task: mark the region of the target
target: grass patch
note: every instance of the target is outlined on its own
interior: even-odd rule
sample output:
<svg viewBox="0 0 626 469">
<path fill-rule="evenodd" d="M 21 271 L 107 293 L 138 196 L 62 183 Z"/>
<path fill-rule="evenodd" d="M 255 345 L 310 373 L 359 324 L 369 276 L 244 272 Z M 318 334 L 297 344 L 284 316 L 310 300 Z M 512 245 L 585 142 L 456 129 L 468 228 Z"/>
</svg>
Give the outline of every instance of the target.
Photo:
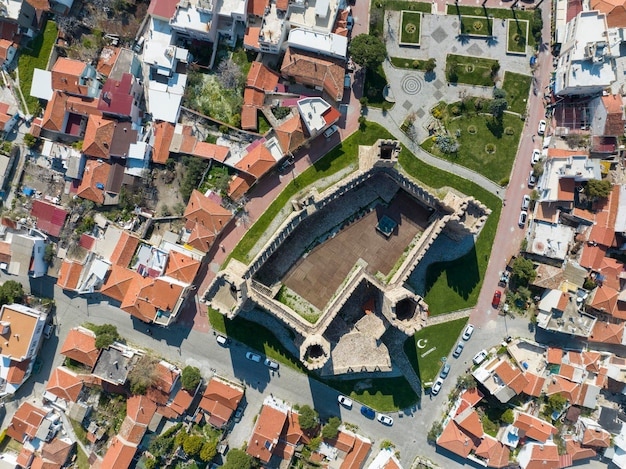
<svg viewBox="0 0 626 469">
<path fill-rule="evenodd" d="M 280 211 L 294 195 L 316 181 L 329 176 L 357 161 L 358 145 L 371 145 L 379 138 L 384 138 L 380 132 L 388 134 L 381 126 L 371 123 L 367 123 L 363 131 L 358 131 L 349 137 L 287 185 L 283 191 L 246 233 L 230 255 L 226 262 L 232 257 L 246 263 L 250 261 L 250 251 Z"/>
<path fill-rule="evenodd" d="M 271 128 L 271 126 L 264 114 L 260 111 L 256 111 L 258 112 L 258 130 L 261 135 L 263 135 L 268 132 Z"/>
<path fill-rule="evenodd" d="M 314 325 L 320 317 L 322 312 L 316 311 L 311 304 L 286 286 L 284 284 L 280 289 L 277 295 L 276 300 L 290 308 L 308 322 Z"/>
<path fill-rule="evenodd" d="M 399 68 L 417 70 L 421 71 L 425 71 L 426 67 L 427 60 L 423 60 L 411 59 L 396 57 L 388 57 L 394 67 Z"/>
<path fill-rule="evenodd" d="M 429 3 L 408 1 L 406 0 L 375 0 L 370 3 L 370 34 L 372 34 L 382 38 L 384 30 L 384 14 L 386 10 L 395 11 L 411 11 L 420 12 L 428 14 L 432 14 L 432 5 Z"/>
<path fill-rule="evenodd" d="M 368 67 L 366 70 L 366 78 L 364 84 L 364 95 L 368 101 L 368 106 L 377 107 L 382 107 L 386 101 L 383 95 L 383 91 L 387 84 L 386 76 L 381 63 L 376 69 Z"/>
<path fill-rule="evenodd" d="M 411 406 L 417 402 L 418 398 L 411 388 L 408 382 L 402 377 L 379 379 L 371 379 L 371 386 L 368 390 L 355 391 L 355 387 L 362 380 L 327 380 L 321 379 L 304 368 L 300 361 L 295 357 L 279 342 L 271 331 L 258 324 L 239 317 L 229 320 L 215 310 L 209 308 L 209 319 L 213 328 L 263 353 L 267 356 L 283 364 L 308 375 L 369 406 L 380 411 L 393 411 Z"/>
<path fill-rule="evenodd" d="M 518 21 L 509 19 L 507 22 L 507 51 L 515 53 L 525 53 L 528 41 L 528 34 L 529 22 L 524 20 Z"/>
<path fill-rule="evenodd" d="M 410 175 L 418 179 L 428 186 L 436 188 L 449 186 L 469 196 L 473 196 L 492 210 L 474 246 L 475 252 L 474 256 L 478 273 L 475 284 L 471 290 L 462 295 L 454 291 L 455 284 L 450 284 L 448 278 L 459 278 L 465 274 L 468 268 L 466 256 L 454 260 L 431 265 L 428 270 L 427 277 L 429 288 L 426 292 L 425 300 L 429 307 L 430 314 L 440 314 L 470 307 L 476 304 L 490 255 L 502 206 L 500 199 L 475 183 L 427 164 L 418 159 L 404 148 L 400 155 L 400 164 Z"/>
<path fill-rule="evenodd" d="M 400 41 L 401 43 L 416 44 L 420 44 L 421 18 L 422 16 L 421 12 L 402 11 L 401 16 L 401 36 Z"/>
<path fill-rule="evenodd" d="M 446 79 L 451 83 L 459 83 L 483 86 L 494 86 L 494 74 L 500 67 L 499 62 L 494 59 L 448 54 L 446 62 Z"/>
<path fill-rule="evenodd" d="M 458 117 L 444 117 L 444 123 L 449 135 L 458 135 L 457 140 L 460 146 L 457 153 L 447 154 L 440 151 L 433 138 L 429 138 L 422 143 L 422 148 L 435 155 L 474 170 L 495 182 L 509 176 L 516 155 L 519 139 L 525 123 L 516 115 L 504 114 L 501 119 L 496 119 L 489 115 L 467 113 Z M 460 106 L 459 102 L 449 105 L 449 109 Z M 490 144 L 495 146 L 495 151 L 486 147 Z M 506 133 L 512 131 L 512 136 Z"/>
<path fill-rule="evenodd" d="M 404 344 L 404 350 L 416 373 L 419 376 L 422 383 L 434 381 L 439 373 L 443 363 L 441 357 L 447 357 L 452 349 L 455 345 L 460 334 L 467 322 L 469 318 L 461 318 L 452 321 L 434 325 L 422 329 L 415 333 L 414 336 L 407 339 Z M 425 357 L 420 356 L 434 347 L 436 347 L 435 351 L 428 353 Z M 423 348 L 417 346 L 420 341 Z"/>
<path fill-rule="evenodd" d="M 30 43 L 29 47 L 20 49 L 18 64 L 20 83 L 20 87 L 28 108 L 28 112 L 35 114 L 39 108 L 39 99 L 31 96 L 30 92 L 35 68 L 46 70 L 49 57 L 58 33 L 56 25 L 53 21 L 47 21 L 42 32 Z"/>
<path fill-rule="evenodd" d="M 493 20 L 489 18 L 477 16 L 462 16 L 460 23 L 460 32 L 462 35 L 481 36 L 489 37 L 493 35 Z"/>
<path fill-rule="evenodd" d="M 90 468 L 90 464 L 87 456 L 79 445 L 76 446 L 77 454 L 76 465 L 78 469 L 88 469 Z"/>
<path fill-rule="evenodd" d="M 526 112 L 528 99 L 532 82 L 532 77 L 530 76 L 507 71 L 504 75 L 503 85 L 502 87 L 505 92 L 506 90 L 506 98 L 509 105 L 509 110 L 523 115 Z"/>
<path fill-rule="evenodd" d="M 80 423 L 72 419 L 69 419 L 76 437 L 86 446 L 91 444 L 87 439 L 87 432 L 82 426 Z"/>
</svg>

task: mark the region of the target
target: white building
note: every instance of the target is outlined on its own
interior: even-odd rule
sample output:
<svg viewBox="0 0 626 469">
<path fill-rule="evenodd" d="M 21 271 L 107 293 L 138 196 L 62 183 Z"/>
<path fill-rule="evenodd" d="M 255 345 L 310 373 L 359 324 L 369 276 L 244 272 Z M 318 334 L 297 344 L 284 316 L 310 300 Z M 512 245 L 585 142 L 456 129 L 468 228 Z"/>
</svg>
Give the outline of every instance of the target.
<svg viewBox="0 0 626 469">
<path fill-rule="evenodd" d="M 347 37 L 332 33 L 318 32 L 313 31 L 302 28 L 296 28 L 289 31 L 288 41 L 289 45 L 300 49 L 319 53 L 328 56 L 345 60 L 347 57 L 347 52 L 348 42 Z"/>
<path fill-rule="evenodd" d="M 598 159 L 591 159 L 584 155 L 560 157 L 549 157 L 546 161 L 543 174 L 539 182 L 538 189 L 540 202 L 552 202 L 562 200 L 559 190 L 561 179 L 572 179 L 576 182 L 588 181 L 592 179 L 601 179 L 601 167 Z"/>
</svg>

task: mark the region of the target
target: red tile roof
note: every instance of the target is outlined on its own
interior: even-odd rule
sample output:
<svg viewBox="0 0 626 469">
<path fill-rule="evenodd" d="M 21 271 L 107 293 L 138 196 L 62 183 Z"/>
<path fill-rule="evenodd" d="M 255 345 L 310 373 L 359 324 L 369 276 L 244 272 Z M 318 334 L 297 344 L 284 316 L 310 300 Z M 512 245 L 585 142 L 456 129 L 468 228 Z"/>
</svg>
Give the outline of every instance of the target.
<svg viewBox="0 0 626 469">
<path fill-rule="evenodd" d="M 109 76 L 114 66 L 121 51 L 121 47 L 105 46 L 100 54 L 96 67 L 97 72 L 105 76 Z"/>
<path fill-rule="evenodd" d="M 34 438 L 39 427 L 42 423 L 47 414 L 47 412 L 35 406 L 28 402 L 23 402 L 14 415 L 9 425 L 6 430 L 6 435 L 24 444 L 27 436 L 30 440 Z"/>
<path fill-rule="evenodd" d="M 284 154 L 292 153 L 302 146 L 305 143 L 306 139 L 305 131 L 299 113 L 294 115 L 275 128 L 274 131 Z"/>
<path fill-rule="evenodd" d="M 571 435 L 565 438 L 567 455 L 571 457 L 573 461 L 579 461 L 583 459 L 594 458 L 596 455 L 596 451 L 590 448 L 583 448 L 579 441 L 574 441 Z"/>
<path fill-rule="evenodd" d="M 86 95 L 88 87 L 80 84 L 79 79 L 87 66 L 85 62 L 62 57 L 59 57 L 55 63 L 51 70 L 51 81 L 52 89 L 55 90 L 64 91 L 68 93 L 80 95 Z"/>
<path fill-rule="evenodd" d="M 65 290 L 76 290 L 84 265 L 74 261 L 69 261 L 65 259 L 62 264 L 60 269 L 59 274 L 57 281 L 57 285 Z"/>
<path fill-rule="evenodd" d="M 30 358 L 21 361 L 11 360 L 9 363 L 8 371 L 6 381 L 12 384 L 20 384 L 23 382 L 29 367 L 31 360 Z"/>
<path fill-rule="evenodd" d="M 564 377 L 555 375 L 550 378 L 546 391 L 546 395 L 559 394 L 566 398 L 569 402 L 574 403 L 578 402 L 578 400 L 581 390 L 580 385 L 571 381 Z"/>
<path fill-rule="evenodd" d="M 104 186 L 106 185 L 111 167 L 109 163 L 97 161 L 98 160 L 87 160 L 81 183 L 80 184 L 77 190 L 77 195 L 80 197 L 94 202 L 100 204 L 104 203 L 105 196 L 104 192 Z M 102 190 L 98 187 L 103 187 Z"/>
<path fill-rule="evenodd" d="M 480 417 L 476 411 L 472 408 L 468 408 L 460 414 L 456 416 L 454 420 L 459 426 L 462 430 L 471 435 L 477 438 L 481 438 L 483 436 L 484 432 L 482 424 Z"/>
<path fill-rule="evenodd" d="M 62 366 L 54 369 L 46 387 L 46 391 L 53 394 L 59 398 L 68 402 L 77 402 L 79 396 L 83 387 L 83 382 L 76 374 L 67 368 Z"/>
<path fill-rule="evenodd" d="M 82 150 L 84 154 L 95 158 L 106 159 L 110 159 L 110 150 L 117 121 L 103 116 L 90 115 L 88 119 L 84 137 Z"/>
<path fill-rule="evenodd" d="M 254 49 L 258 51 L 260 48 L 259 42 L 259 38 L 261 30 L 261 27 L 256 27 L 250 26 L 246 28 L 244 36 L 244 46 L 248 48 Z"/>
<path fill-rule="evenodd" d="M 561 364 L 562 362 L 563 351 L 559 348 L 555 348 L 549 347 L 547 353 L 547 360 L 549 364 Z"/>
<path fill-rule="evenodd" d="M 560 462 L 557 445 L 545 445 L 533 444 L 530 460 L 525 469 L 560 469 Z"/>
<path fill-rule="evenodd" d="M 355 443 L 351 451 L 349 451 L 344 460 L 340 466 L 340 469 L 360 469 L 363 465 L 366 459 L 368 454 L 371 449 L 372 443 L 368 440 L 359 437 L 355 439 Z"/>
<path fill-rule="evenodd" d="M 81 328 L 74 328 L 70 330 L 62 347 L 60 353 L 73 360 L 93 368 L 99 355 L 99 351 L 95 345 L 95 334 L 87 329 Z"/>
<path fill-rule="evenodd" d="M 101 469 L 110 469 L 125 468 L 129 467 L 136 453 L 137 447 L 128 443 L 124 443 L 118 436 L 114 436 L 111 441 L 111 443 L 101 463 Z"/>
<path fill-rule="evenodd" d="M 156 404 L 145 396 L 138 395 L 130 398 L 126 401 L 127 405 L 127 416 L 136 424 L 147 426 L 150 422 L 156 410 Z"/>
<path fill-rule="evenodd" d="M 465 458 L 476 448 L 479 440 L 474 440 L 471 435 L 466 433 L 459 427 L 457 423 L 452 420 L 451 419 L 437 440 L 437 444 L 443 448 Z"/>
<path fill-rule="evenodd" d="M 494 438 L 488 435 L 485 435 L 480 444 L 476 449 L 475 454 L 487 461 L 487 467 L 502 468 L 509 465 L 509 460 L 510 452 L 509 448 Z"/>
<path fill-rule="evenodd" d="M 274 92 L 279 80 L 279 74 L 278 74 L 267 67 L 260 62 L 253 62 L 248 73 L 246 84 L 246 87 L 250 87 L 261 91 L 270 92 Z"/>
<path fill-rule="evenodd" d="M 80 238 L 79 241 L 79 245 L 83 248 L 90 251 L 93 247 L 95 243 L 96 239 L 92 236 L 85 233 L 83 233 Z"/>
<path fill-rule="evenodd" d="M 219 162 L 224 162 L 229 154 L 230 152 L 230 148 L 225 146 L 201 141 L 196 141 L 192 151 L 190 153 L 195 156 L 206 159 L 213 159 Z"/>
<path fill-rule="evenodd" d="M 33 451 L 23 446 L 17 458 L 17 462 L 21 467 L 25 467 L 26 468 L 30 466 L 33 459 L 34 453 Z"/>
<path fill-rule="evenodd" d="M 611 435 L 606 431 L 604 429 L 586 428 L 584 432 L 583 437 L 582 443 L 584 446 L 588 446 L 604 448 L 609 448 L 611 441 Z"/>
<path fill-rule="evenodd" d="M 513 425 L 520 429 L 524 433 L 526 437 L 542 442 L 547 441 L 550 437 L 552 435 L 557 433 L 557 429 L 550 424 L 540 419 L 524 413 L 518 413 L 514 422 Z"/>
<path fill-rule="evenodd" d="M 541 395 L 542 389 L 545 382 L 545 378 L 526 371 L 525 376 L 529 383 L 524 387 L 523 392 L 529 396 L 538 397 Z"/>
<path fill-rule="evenodd" d="M 287 418 L 287 414 L 270 406 L 264 405 L 258 418 L 252 435 L 248 443 L 246 451 L 250 456 L 260 459 L 263 463 L 267 464 L 271 458 L 276 445 L 284 428 Z"/>
<path fill-rule="evenodd" d="M 213 378 L 209 383 L 204 393 L 199 406 L 209 414 L 209 423 L 218 428 L 223 427 L 230 419 L 243 397 L 244 393 L 242 389 L 231 385 L 219 379 Z"/>
<path fill-rule="evenodd" d="M 263 17 L 265 12 L 265 8 L 269 5 L 269 0 L 249 0 L 247 6 L 247 11 L 248 15 L 254 15 L 259 17 Z"/>
<path fill-rule="evenodd" d="M 192 284 L 200 267 L 200 262 L 191 257 L 177 251 L 172 250 L 169 254 L 168 261 L 164 275 L 174 278 L 185 283 Z"/>
<path fill-rule="evenodd" d="M 187 391 L 181 388 L 178 391 L 174 397 L 173 401 L 169 405 L 170 408 L 180 416 L 184 415 L 190 407 L 193 400 L 193 395 Z"/>
<path fill-rule="evenodd" d="M 36 226 L 51 236 L 58 237 L 65 222 L 68 212 L 61 207 L 39 200 L 34 200 L 30 214 L 38 220 Z"/>
<path fill-rule="evenodd" d="M 165 164 L 169 157 L 170 152 L 169 149 L 173 135 L 174 135 L 175 126 L 168 122 L 160 122 L 154 125 L 154 144 L 152 154 L 151 156 L 153 163 L 160 164 Z"/>
<path fill-rule="evenodd" d="M 41 454 L 44 459 L 52 462 L 61 466 L 65 465 L 74 448 L 74 443 L 69 443 L 59 438 L 56 438 L 48 443 L 43 443 L 41 450 Z"/>
<path fill-rule="evenodd" d="M 291 77 L 295 79 L 297 83 L 315 87 L 321 87 L 334 101 L 339 101 L 343 98 L 344 88 L 345 67 L 342 61 L 323 57 L 311 52 L 307 52 L 288 47 L 285 54 L 281 67 L 281 74 L 286 77 Z"/>
<path fill-rule="evenodd" d="M 133 282 L 127 292 L 121 305 L 121 309 L 145 322 L 153 322 L 156 318 L 158 310 L 172 312 L 184 291 L 183 287 L 177 284 L 168 282 L 162 278 L 153 279 L 148 277 L 137 280 Z"/>
<path fill-rule="evenodd" d="M 267 147 L 260 143 L 235 165 L 235 167 L 257 178 L 258 179 L 268 172 L 276 163 L 276 161 Z"/>
<path fill-rule="evenodd" d="M 485 396 L 476 388 L 472 389 L 464 390 L 459 398 L 466 402 L 469 406 L 473 407 Z"/>
<path fill-rule="evenodd" d="M 230 183 L 228 191 L 228 194 L 231 199 L 235 201 L 239 200 L 249 189 L 254 183 L 256 181 L 254 177 L 241 172 L 240 174 L 235 176 Z"/>
<path fill-rule="evenodd" d="M 495 368 L 495 372 L 505 384 L 517 394 L 520 394 L 528 383 L 528 381 L 520 370 L 511 366 L 508 362 L 503 361 Z"/>
<path fill-rule="evenodd" d="M 109 297 L 121 303 L 134 282 L 141 281 L 142 278 L 140 274 L 132 270 L 113 264 L 109 272 L 105 282 L 100 291 L 100 293 Z"/>
<path fill-rule="evenodd" d="M 122 232 L 114 250 L 110 258 L 111 263 L 123 267 L 128 267 L 136 251 L 140 241 L 141 240 L 125 231 Z"/>
<path fill-rule="evenodd" d="M 135 79 L 133 75 L 129 73 L 123 73 L 121 80 L 107 79 L 100 93 L 98 108 L 100 111 L 121 116 L 131 117 L 133 106 L 137 106 L 137 101 L 138 97 L 132 94 Z"/>
<path fill-rule="evenodd" d="M 257 131 L 258 125 L 258 108 L 253 105 L 247 105 L 245 103 L 242 107 L 241 118 L 241 128 L 244 130 L 248 130 Z"/>
<path fill-rule="evenodd" d="M 163 361 L 162 361 L 157 364 L 156 371 L 156 379 L 152 386 L 148 390 L 147 396 L 157 404 L 164 405 L 168 402 L 172 391 L 181 374 L 181 370 L 175 366 Z"/>
</svg>

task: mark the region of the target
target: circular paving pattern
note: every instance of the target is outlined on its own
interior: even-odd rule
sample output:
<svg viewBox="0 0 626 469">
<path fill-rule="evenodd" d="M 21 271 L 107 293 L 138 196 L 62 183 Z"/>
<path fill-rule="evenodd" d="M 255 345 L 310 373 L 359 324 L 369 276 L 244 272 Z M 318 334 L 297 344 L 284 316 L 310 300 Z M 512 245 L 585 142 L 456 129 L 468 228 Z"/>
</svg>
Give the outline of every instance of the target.
<svg viewBox="0 0 626 469">
<path fill-rule="evenodd" d="M 422 87 L 422 83 L 420 79 L 414 76 L 408 76 L 403 79 L 401 84 L 402 88 L 405 93 L 410 95 L 414 95 L 420 92 Z"/>
</svg>

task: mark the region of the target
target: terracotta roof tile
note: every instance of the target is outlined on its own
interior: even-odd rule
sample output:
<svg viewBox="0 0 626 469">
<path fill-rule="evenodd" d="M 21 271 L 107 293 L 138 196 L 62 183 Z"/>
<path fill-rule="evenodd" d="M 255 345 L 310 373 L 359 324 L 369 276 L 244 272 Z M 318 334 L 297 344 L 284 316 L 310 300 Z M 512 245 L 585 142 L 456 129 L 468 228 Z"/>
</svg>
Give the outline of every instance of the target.
<svg viewBox="0 0 626 469">
<path fill-rule="evenodd" d="M 279 80 L 279 74 L 278 74 L 267 67 L 260 62 L 253 62 L 248 73 L 246 84 L 246 86 L 267 92 L 274 92 Z"/>
<path fill-rule="evenodd" d="M 132 270 L 113 264 L 110 270 L 103 286 L 99 292 L 117 301 L 122 302 L 133 282 L 141 280 L 141 275 Z"/>
<path fill-rule="evenodd" d="M 503 361 L 495 368 L 495 372 L 503 382 L 517 394 L 521 393 L 525 387 L 528 383 L 528 381 L 524 376 L 520 370 L 511 366 L 507 361 Z"/>
<path fill-rule="evenodd" d="M 176 412 L 180 416 L 184 415 L 188 410 L 193 400 L 193 395 L 184 389 L 180 388 L 169 405 L 170 408 Z"/>
<path fill-rule="evenodd" d="M 355 441 L 353 448 L 349 451 L 344 460 L 340 466 L 340 469 L 360 469 L 363 465 L 371 449 L 372 443 L 368 440 L 358 437 Z"/>
<path fill-rule="evenodd" d="M 202 194 L 201 192 L 194 190 L 190 198 L 183 216 L 187 219 L 200 224 L 211 231 L 216 235 L 226 226 L 232 217 L 232 213 L 228 210 Z"/>
<path fill-rule="evenodd" d="M 476 449 L 475 454 L 483 459 L 487 460 L 487 467 L 502 468 L 509 465 L 509 460 L 510 452 L 509 448 L 494 438 L 488 435 L 485 435 L 480 444 Z"/>
<path fill-rule="evenodd" d="M 339 431 L 335 439 L 325 439 L 326 442 L 331 446 L 341 451 L 348 452 L 352 449 L 355 443 L 356 439 L 355 435 L 352 433 L 341 431 Z"/>
<path fill-rule="evenodd" d="M 114 436 L 108 449 L 102 460 L 101 465 L 101 469 L 112 469 L 129 467 L 136 453 L 137 447 L 129 444 L 125 444 L 118 436 Z"/>
<path fill-rule="evenodd" d="M 244 46 L 258 51 L 260 48 L 259 42 L 259 38 L 261 30 L 261 27 L 248 26 L 246 29 L 244 36 Z"/>
<path fill-rule="evenodd" d="M 584 459 L 593 458 L 596 456 L 596 452 L 590 448 L 583 448 L 579 442 L 573 440 L 571 436 L 565 438 L 566 442 L 566 447 L 567 455 L 571 456 L 572 461 L 578 461 Z"/>
<path fill-rule="evenodd" d="M 82 150 L 84 154 L 95 158 L 110 159 L 110 151 L 116 124 L 115 120 L 101 116 L 90 115 L 87 122 L 84 138 Z"/>
<path fill-rule="evenodd" d="M 234 177 L 230 183 L 228 191 L 228 194 L 231 199 L 235 201 L 239 200 L 250 188 L 254 183 L 256 179 L 252 176 L 248 175 L 242 172 L 241 174 Z"/>
<path fill-rule="evenodd" d="M 79 396 L 83 387 L 83 382 L 74 372 L 62 366 L 54 369 L 46 387 L 46 391 L 51 393 L 58 397 L 58 398 L 66 400 L 68 402 L 77 402 Z"/>
<path fill-rule="evenodd" d="M 109 163 L 97 161 L 98 160 L 87 160 L 82 180 L 77 190 L 77 195 L 80 197 L 94 202 L 100 204 L 104 203 L 105 196 L 104 193 L 104 187 L 108 179 L 111 167 Z"/>
<path fill-rule="evenodd" d="M 29 367 L 31 360 L 31 358 L 20 361 L 10 360 L 6 379 L 8 383 L 15 384 L 20 384 L 23 382 Z"/>
<path fill-rule="evenodd" d="M 110 46 L 105 46 L 102 50 L 99 57 L 96 67 L 97 72 L 105 76 L 109 76 L 116 62 L 122 48 Z"/>
<path fill-rule="evenodd" d="M 86 95 L 88 87 L 80 84 L 79 80 L 88 65 L 82 61 L 61 57 L 59 57 L 52 68 L 51 73 L 52 80 L 51 81 L 52 89 L 55 90 L 64 91 L 68 93 L 80 95 Z"/>
<path fill-rule="evenodd" d="M 582 443 L 585 446 L 590 446 L 604 448 L 608 448 L 611 443 L 611 435 L 606 431 L 602 429 L 588 428 L 584 431 Z"/>
<path fill-rule="evenodd" d="M 52 236 L 58 237 L 65 223 L 68 212 L 61 207 L 39 200 L 34 200 L 32 205 L 31 216 L 37 218 L 37 227 Z"/>
<path fill-rule="evenodd" d="M 27 436 L 31 439 L 35 437 L 37 430 L 43 421 L 47 414 L 47 412 L 35 406 L 28 402 L 23 402 L 14 415 L 9 425 L 6 430 L 6 435 L 24 444 L 25 438 Z"/>
<path fill-rule="evenodd" d="M 74 444 L 66 441 L 60 438 L 54 438 L 51 442 L 42 444 L 41 453 L 43 458 L 61 466 L 65 465 L 74 448 Z"/>
<path fill-rule="evenodd" d="M 534 444 L 531 453 L 530 460 L 525 469 L 560 469 L 561 465 L 557 445 L 544 445 Z"/>
<path fill-rule="evenodd" d="M 110 258 L 111 263 L 123 267 L 128 267 L 136 251 L 140 241 L 140 239 L 134 236 L 123 230 L 114 250 Z"/>
<path fill-rule="evenodd" d="M 175 126 L 168 122 L 160 122 L 154 125 L 154 139 L 153 151 L 151 156 L 153 163 L 160 164 L 165 164 L 169 157 L 170 152 L 169 149 L 174 133 Z"/>
<path fill-rule="evenodd" d="M 69 261 L 65 259 L 62 264 L 60 269 L 59 274 L 57 281 L 57 285 L 65 290 L 76 290 L 84 265 L 74 261 Z"/>
<path fill-rule="evenodd" d="M 134 423 L 146 426 L 149 424 L 156 410 L 156 404 L 155 404 L 145 396 L 137 395 L 138 396 L 133 396 L 126 401 L 127 405 L 127 415 Z"/>
<path fill-rule="evenodd" d="M 88 366 L 88 367 L 93 368 L 99 355 L 99 351 L 95 345 L 95 334 L 87 329 L 81 328 L 72 328 L 69 332 L 61 349 L 60 353 L 71 359 Z"/>
<path fill-rule="evenodd" d="M 257 178 L 258 179 L 268 172 L 276 163 L 276 161 L 267 147 L 260 143 L 235 165 L 236 168 L 249 174 Z"/>
<path fill-rule="evenodd" d="M 462 430 L 455 421 L 450 420 L 437 440 L 437 445 L 455 454 L 465 458 L 477 447 L 478 440 L 474 440 L 470 435 L 462 431 Z"/>
<path fill-rule="evenodd" d="M 514 422 L 513 425 L 520 429 L 529 438 L 542 442 L 547 441 L 552 435 L 557 433 L 557 429 L 548 423 L 540 419 L 524 413 L 518 413 Z"/>
<path fill-rule="evenodd" d="M 561 364 L 562 362 L 563 353 L 562 349 L 549 347 L 547 353 L 547 360 L 549 364 Z"/>
<path fill-rule="evenodd" d="M 258 418 L 252 435 L 248 443 L 246 451 L 250 456 L 260 459 L 263 463 L 267 464 L 272 456 L 272 443 L 278 440 L 286 423 L 287 417 L 286 413 L 269 406 L 264 405 Z"/>
<path fill-rule="evenodd" d="M 154 279 L 148 277 L 135 280 L 131 285 L 127 292 L 121 305 L 121 309 L 145 322 L 153 322 L 159 310 L 172 312 L 184 290 L 182 286 L 169 282 L 161 277 Z"/>
<path fill-rule="evenodd" d="M 251 130 L 256 132 L 258 128 L 258 108 L 253 105 L 248 105 L 244 104 L 242 107 L 241 118 L 241 128 L 244 130 Z"/>
<path fill-rule="evenodd" d="M 263 17 L 265 12 L 265 8 L 269 5 L 269 0 L 249 0 L 247 6 L 247 13 L 250 15 L 254 15 L 259 17 Z"/>
<path fill-rule="evenodd" d="M 258 108 L 263 107 L 265 98 L 265 92 L 250 88 L 246 88 L 244 91 L 244 105 L 253 106 Z"/>
<path fill-rule="evenodd" d="M 227 383 L 219 379 L 213 378 L 207 386 L 199 406 L 210 415 L 209 423 L 219 428 L 227 423 L 238 406 L 244 394 L 243 390 Z M 218 423 L 216 426 L 214 420 Z"/>
<path fill-rule="evenodd" d="M 534 397 L 539 397 L 541 394 L 543 386 L 545 382 L 545 378 L 534 374 L 526 371 L 525 376 L 529 383 L 524 387 L 523 392 L 528 395 Z"/>
<path fill-rule="evenodd" d="M 281 75 L 294 78 L 298 83 L 310 86 L 318 87 L 322 87 L 329 96 L 336 101 L 340 101 L 343 97 L 344 89 L 345 65 L 339 60 L 327 58 L 323 58 L 313 53 L 297 50 L 288 46 L 281 67 Z"/>
<path fill-rule="evenodd" d="M 463 412 L 460 415 L 456 416 L 454 420 L 462 430 L 477 438 L 481 438 L 483 436 L 484 432 L 482 424 L 480 417 L 476 411 L 472 408 L 468 408 Z"/>
<path fill-rule="evenodd" d="M 165 272 L 166 276 L 174 278 L 188 284 L 192 284 L 200 267 L 200 262 L 191 257 L 177 251 L 172 250 L 169 254 L 168 261 Z"/>
<path fill-rule="evenodd" d="M 274 131 L 283 151 L 284 154 L 292 153 L 305 143 L 307 137 L 299 114 L 295 114 L 290 118 L 274 129 Z"/>
</svg>

